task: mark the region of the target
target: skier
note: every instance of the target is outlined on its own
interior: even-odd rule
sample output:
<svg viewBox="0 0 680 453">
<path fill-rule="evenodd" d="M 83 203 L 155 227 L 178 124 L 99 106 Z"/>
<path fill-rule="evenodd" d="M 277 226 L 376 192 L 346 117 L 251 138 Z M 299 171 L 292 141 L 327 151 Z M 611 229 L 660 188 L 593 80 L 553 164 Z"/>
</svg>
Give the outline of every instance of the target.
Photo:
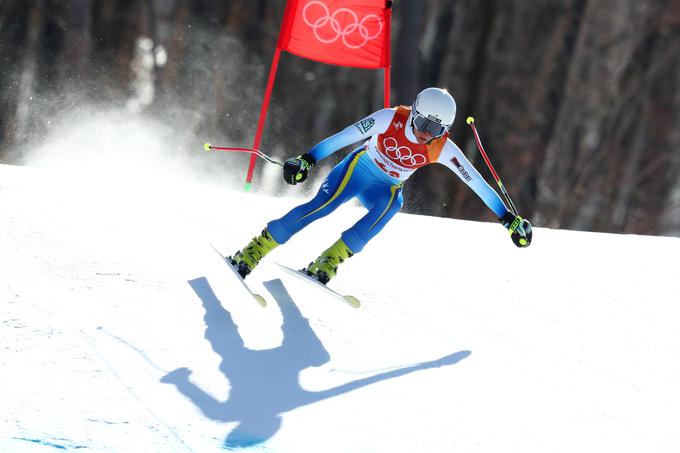
<svg viewBox="0 0 680 453">
<path fill-rule="evenodd" d="M 228 258 L 244 278 L 256 267 L 262 258 L 277 246 L 285 243 L 295 234 L 314 221 L 329 214 L 342 204 L 356 196 L 369 212 L 350 228 L 342 233 L 341 237 L 303 271 L 325 284 L 336 275 L 339 264 L 362 250 L 369 240 L 378 234 L 403 205 L 402 186 L 418 167 L 438 162 L 449 168 L 478 195 L 510 233 L 511 239 L 517 247 L 530 246 L 532 235 L 531 223 L 510 211 L 499 196 L 485 181 L 460 150 L 448 137 L 456 112 L 456 104 L 453 98 L 446 90 L 432 87 L 419 92 L 411 107 L 402 106 L 382 109 L 320 142 L 303 155 L 286 160 L 283 169 L 283 177 L 287 183 L 293 185 L 305 181 L 311 169 L 320 161 L 343 147 L 364 140 L 363 144 L 347 156 L 331 170 L 313 199 L 293 209 L 281 218 L 269 222 L 261 233 L 242 249 Z"/>
</svg>

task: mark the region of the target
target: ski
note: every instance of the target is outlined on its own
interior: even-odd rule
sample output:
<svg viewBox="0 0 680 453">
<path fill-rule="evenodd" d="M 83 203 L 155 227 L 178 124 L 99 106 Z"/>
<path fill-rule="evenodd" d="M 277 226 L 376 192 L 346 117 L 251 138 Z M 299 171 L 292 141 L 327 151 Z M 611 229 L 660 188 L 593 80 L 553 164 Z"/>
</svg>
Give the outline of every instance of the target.
<svg viewBox="0 0 680 453">
<path fill-rule="evenodd" d="M 255 299 L 260 306 L 264 307 L 268 306 L 266 300 L 260 295 L 253 292 L 245 281 L 243 277 L 239 274 L 237 269 L 232 265 L 231 261 L 216 248 L 210 243 L 211 248 L 219 255 L 222 260 L 238 279 L 251 296 Z"/>
<path fill-rule="evenodd" d="M 326 286 L 314 278 L 309 276 L 305 272 L 293 269 L 277 262 L 276 264 L 287 273 L 296 277 L 301 280 L 305 281 L 314 285 L 320 290 L 333 297 L 342 300 L 354 308 L 359 308 L 361 305 L 360 301 L 355 297 L 350 295 L 343 295 Z"/>
</svg>

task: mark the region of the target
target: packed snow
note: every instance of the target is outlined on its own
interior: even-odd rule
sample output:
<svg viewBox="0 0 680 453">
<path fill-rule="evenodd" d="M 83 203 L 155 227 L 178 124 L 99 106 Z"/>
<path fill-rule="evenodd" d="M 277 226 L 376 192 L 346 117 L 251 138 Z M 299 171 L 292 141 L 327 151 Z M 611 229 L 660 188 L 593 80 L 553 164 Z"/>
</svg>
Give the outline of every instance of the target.
<svg viewBox="0 0 680 453">
<path fill-rule="evenodd" d="M 251 298 L 209 245 L 229 254 L 242 247 L 271 220 L 298 204 L 302 198 L 246 193 L 194 172 L 168 171 L 138 165 L 76 165 L 0 166 L 0 402 L 0 451 L 207 452 L 235 449 L 258 452 L 596 452 L 680 452 L 680 357 L 677 258 L 680 254 L 680 239 L 576 232 L 536 228 L 531 248 L 517 249 L 499 223 L 469 221 L 400 214 L 360 253 L 344 263 L 331 287 L 359 298 L 363 306 L 356 310 L 279 271 L 275 262 L 303 268 L 364 213 L 361 207 L 347 204 L 273 251 L 247 280 L 269 303 L 264 309 Z M 217 161 L 234 157 L 213 155 Z"/>
</svg>

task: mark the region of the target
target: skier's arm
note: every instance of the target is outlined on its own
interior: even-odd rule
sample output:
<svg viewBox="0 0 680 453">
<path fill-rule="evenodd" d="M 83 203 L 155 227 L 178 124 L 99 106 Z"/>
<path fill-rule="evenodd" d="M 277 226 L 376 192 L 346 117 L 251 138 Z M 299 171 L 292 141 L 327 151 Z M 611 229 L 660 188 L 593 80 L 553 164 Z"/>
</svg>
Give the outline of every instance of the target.
<svg viewBox="0 0 680 453">
<path fill-rule="evenodd" d="M 498 194 L 481 176 L 456 145 L 448 139 L 441 153 L 438 162 L 448 167 L 480 197 L 484 202 L 496 215 L 501 223 L 510 233 L 513 243 L 518 247 L 527 247 L 531 244 L 532 236 L 532 226 L 530 222 L 508 209 Z"/>
<path fill-rule="evenodd" d="M 317 162 L 327 157 L 343 147 L 350 145 L 369 138 L 374 135 L 385 132 L 388 128 L 394 116 L 395 109 L 381 109 L 320 142 L 310 149 L 308 152 Z"/>
<path fill-rule="evenodd" d="M 346 146 L 369 138 L 374 135 L 385 132 L 388 128 L 394 116 L 395 109 L 382 109 L 368 116 L 339 132 L 325 139 L 314 146 L 306 153 L 301 156 L 288 159 L 284 164 L 283 171 L 284 180 L 289 184 L 293 185 L 305 181 L 307 177 L 308 172 L 315 166 L 317 162 L 327 157 L 336 151 Z"/>
<path fill-rule="evenodd" d="M 502 218 L 508 211 L 508 209 L 496 191 L 488 184 L 460 150 L 451 140 L 447 140 L 437 162 L 446 166 L 452 171 L 479 196 L 482 200 L 494 213 L 498 218 Z"/>
</svg>

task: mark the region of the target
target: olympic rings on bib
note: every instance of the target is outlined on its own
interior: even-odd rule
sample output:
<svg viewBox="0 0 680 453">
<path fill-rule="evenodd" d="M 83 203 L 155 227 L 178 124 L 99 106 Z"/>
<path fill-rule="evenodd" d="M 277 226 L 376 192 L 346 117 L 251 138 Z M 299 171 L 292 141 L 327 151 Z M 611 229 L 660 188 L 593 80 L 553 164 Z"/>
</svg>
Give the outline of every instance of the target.
<svg viewBox="0 0 680 453">
<path fill-rule="evenodd" d="M 407 168 L 417 168 L 426 164 L 427 160 L 425 156 L 421 154 L 413 154 L 412 150 L 407 146 L 399 146 L 395 137 L 385 137 L 382 143 L 385 153 L 389 158 Z"/>
<path fill-rule="evenodd" d="M 331 15 L 330 11 L 327 5 L 319 1 L 309 1 L 302 10 L 302 17 L 306 25 L 313 29 L 314 35 L 318 41 L 325 44 L 329 44 L 341 39 L 344 45 L 351 49 L 358 49 L 365 46 L 369 41 L 374 39 L 381 35 L 383 28 L 383 24 L 380 17 L 374 14 L 367 15 L 360 20 L 355 12 L 347 8 L 340 8 Z M 323 15 L 313 20 L 310 17 L 309 8 L 313 6 L 320 6 L 323 10 Z M 371 20 L 375 21 L 379 26 L 378 31 L 371 34 L 366 24 Z M 343 13 L 349 15 L 351 22 L 342 27 L 338 17 Z M 353 43 L 348 40 L 348 36 L 357 33 L 362 40 L 357 43 Z M 321 37 L 320 30 L 327 30 L 325 35 L 331 35 L 331 37 Z M 327 31 L 332 31 L 332 34 Z"/>
</svg>

